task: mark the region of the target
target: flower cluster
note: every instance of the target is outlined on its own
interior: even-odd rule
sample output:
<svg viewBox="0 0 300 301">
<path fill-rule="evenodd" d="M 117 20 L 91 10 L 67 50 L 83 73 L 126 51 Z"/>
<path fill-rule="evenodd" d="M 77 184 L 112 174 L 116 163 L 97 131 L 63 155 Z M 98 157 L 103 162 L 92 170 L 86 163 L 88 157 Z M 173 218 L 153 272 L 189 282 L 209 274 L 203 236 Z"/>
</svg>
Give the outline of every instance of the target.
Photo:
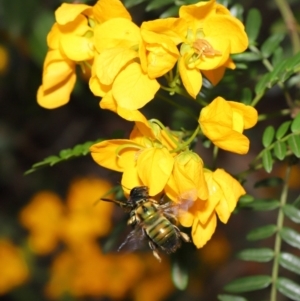
<svg viewBox="0 0 300 301">
<path fill-rule="evenodd" d="M 26 264 L 24 255 L 20 248 L 16 246 L 10 241 L 6 239 L 1 238 L 0 243 L 0 295 L 4 294 L 27 281 L 29 277 L 29 270 Z"/>
<path fill-rule="evenodd" d="M 252 126 L 256 123 L 257 117 L 256 110 L 252 107 L 237 103 L 227 101 L 219 97 L 201 111 L 199 119 L 199 126 L 189 140 L 183 141 L 171 131 L 155 120 L 147 121 L 142 114 L 136 115 L 135 125 L 128 139 L 122 139 L 106 140 L 93 145 L 90 149 L 93 158 L 99 165 L 122 173 L 122 185 L 124 189 L 144 185 L 149 186 L 149 195 L 154 196 L 163 192 L 172 202 L 187 202 L 188 210 L 180 215 L 180 221 L 183 226 L 192 227 L 192 237 L 195 245 L 200 248 L 210 239 L 216 228 L 216 214 L 223 223 L 227 222 L 239 199 L 245 192 L 240 183 L 220 168 L 213 172 L 205 168 L 203 161 L 198 154 L 188 148 L 201 127 L 205 128 L 204 133 L 218 146 L 237 153 L 247 153 L 249 146 L 248 138 L 242 134 L 244 129 Z M 213 113 L 223 111 L 226 107 L 226 114 L 223 122 L 218 123 L 220 116 Z"/>
<path fill-rule="evenodd" d="M 249 149 L 249 140 L 242 132 L 257 123 L 257 112 L 253 107 L 218 97 L 202 109 L 199 115 L 197 129 L 187 138 L 176 134 L 156 120 L 149 121 L 139 110 L 152 100 L 160 88 L 167 90 L 171 94 L 186 94 L 196 99 L 201 89 L 203 75 L 215 86 L 222 78 L 226 68 L 234 69 L 235 65 L 229 55 L 242 52 L 248 47 L 248 39 L 242 23 L 230 13 L 228 9 L 212 0 L 180 7 L 178 17 L 161 19 L 144 22 L 139 27 L 133 22 L 129 13 L 119 0 L 98 0 L 94 6 L 82 4 L 63 4 L 56 10 L 56 21 L 48 36 L 49 49 L 44 65 L 43 82 L 38 91 L 38 101 L 41 106 L 48 108 L 55 108 L 68 102 L 76 79 L 75 69 L 78 64 L 89 78 L 89 86 L 94 95 L 101 97 L 100 107 L 114 112 L 128 121 L 134 121 L 135 125 L 128 139 L 105 140 L 92 146 L 90 150 L 93 158 L 99 165 L 122 173 L 122 184 L 127 193 L 134 187 L 144 185 L 148 186 L 150 195 L 165 194 L 173 203 L 186 203 L 187 209 L 180 215 L 179 220 L 183 226 L 192 227 L 192 237 L 195 245 L 200 248 L 209 240 L 215 230 L 217 215 L 222 222 L 226 223 L 238 200 L 245 192 L 240 183 L 222 169 L 210 170 L 206 168 L 200 156 L 189 147 L 198 135 L 204 135 L 213 142 L 216 147 L 240 154 L 246 154 Z M 161 85 L 167 81 L 168 87 Z"/>
<path fill-rule="evenodd" d="M 150 283 L 157 287 L 157 295 L 151 296 L 151 300 L 158 300 L 162 297 L 167 295 L 174 289 L 169 274 L 169 264 L 167 260 L 160 264 L 149 254 L 143 257 L 136 254 L 104 254 L 97 240 L 107 235 L 111 228 L 111 215 L 114 205 L 107 202 L 97 202 L 101 196 L 105 195 L 112 188 L 109 182 L 97 178 L 82 178 L 73 182 L 70 187 L 65 204 L 58 195 L 50 191 L 42 191 L 36 194 L 29 203 L 21 210 L 20 221 L 29 231 L 27 252 L 32 252 L 31 257 L 35 255 L 42 256 L 51 255 L 50 277 L 45 286 L 45 296 L 55 300 L 60 300 L 64 295 L 69 294 L 74 297 L 81 298 L 86 296 L 95 297 L 107 297 L 113 300 L 119 300 L 124 298 L 129 294 L 134 296 L 133 300 L 148 300 L 147 294 Z M 0 263 L 3 279 L 3 284 L 0 279 L 0 295 L 3 290 L 7 290 L 7 282 L 10 286 L 14 286 L 28 278 L 28 270 L 17 249 L 5 242 L 0 241 Z M 151 278 L 157 272 L 161 274 L 160 278 Z"/>
<path fill-rule="evenodd" d="M 38 103 L 45 108 L 55 108 L 68 102 L 76 80 L 75 66 L 79 64 L 81 68 L 89 77 L 89 85 L 92 92 L 97 96 L 102 97 L 100 107 L 114 111 L 124 118 L 123 110 L 136 111 L 153 99 L 160 86 L 158 78 L 164 77 L 168 78 L 169 90 L 178 91 L 178 77 L 180 77 L 184 88 L 195 99 L 202 86 L 202 73 L 215 85 L 222 78 L 226 68 L 236 68 L 229 54 L 242 52 L 247 48 L 248 40 L 242 23 L 230 14 L 226 8 L 213 0 L 180 7 L 178 18 L 168 18 L 145 22 L 139 27 L 132 21 L 129 13 L 119 0 L 99 0 L 93 7 L 83 4 L 63 4 L 56 10 L 56 21 L 47 37 L 49 50 L 44 65 L 43 80 L 37 95 Z M 176 63 L 178 73 L 174 76 L 172 72 Z"/>
</svg>

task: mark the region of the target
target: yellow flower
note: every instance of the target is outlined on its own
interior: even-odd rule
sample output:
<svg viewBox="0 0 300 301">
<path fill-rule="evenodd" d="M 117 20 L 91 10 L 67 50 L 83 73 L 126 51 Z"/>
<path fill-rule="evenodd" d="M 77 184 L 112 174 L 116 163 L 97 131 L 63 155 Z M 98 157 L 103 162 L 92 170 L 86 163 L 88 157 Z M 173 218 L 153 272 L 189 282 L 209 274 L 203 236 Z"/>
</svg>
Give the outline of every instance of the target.
<svg viewBox="0 0 300 301">
<path fill-rule="evenodd" d="M 51 298 L 58 298 L 66 293 L 70 293 L 73 296 L 79 297 L 88 296 L 95 296 L 93 297 L 106 296 L 115 299 L 122 299 L 132 286 L 133 288 L 143 271 L 142 266 L 142 261 L 134 254 L 115 255 L 102 253 L 97 243 L 88 243 L 80 245 L 75 249 L 71 251 L 67 250 L 63 252 L 58 256 L 54 260 L 51 271 L 51 277 L 46 287 L 46 294 Z"/>
<path fill-rule="evenodd" d="M 106 202 L 99 202 L 100 198 L 108 192 L 111 188 L 111 184 L 107 181 L 95 178 L 81 178 L 72 182 L 67 195 L 66 205 L 67 209 L 67 214 L 62 222 L 61 233 L 62 238 L 68 245 L 77 247 L 80 244 L 95 240 L 98 237 L 106 235 L 111 229 L 111 217 L 114 206 L 110 203 Z M 112 198 L 111 194 L 104 197 Z"/>
<path fill-rule="evenodd" d="M 29 240 L 30 246 L 35 253 L 42 254 L 46 254 L 52 251 L 56 248 L 58 242 L 62 240 L 71 247 L 76 247 L 81 244 L 90 242 L 101 236 L 105 235 L 110 231 L 111 225 L 111 216 L 114 205 L 106 202 L 96 202 L 111 189 L 110 183 L 104 180 L 95 178 L 84 178 L 75 180 L 71 185 L 67 197 L 66 205 L 64 205 L 62 200 L 54 193 L 45 191 L 36 194 L 29 204 L 21 211 L 20 218 L 21 223 L 30 231 Z"/>
<path fill-rule="evenodd" d="M 218 169 L 214 172 L 205 169 L 204 172 L 205 179 L 208 187 L 209 193 L 208 199 L 206 200 L 197 199 L 187 213 L 180 215 L 180 222 L 183 226 L 188 227 L 192 226 L 192 239 L 197 248 L 201 248 L 210 239 L 214 232 L 217 224 L 217 214 L 222 223 L 226 223 L 235 207 L 239 197 L 245 194 L 245 191 L 238 181 L 232 177 L 222 169 Z"/>
<path fill-rule="evenodd" d="M 5 239 L 0 240 L 0 296 L 8 292 L 17 286 L 23 284 L 27 280 L 29 276 L 29 272 L 26 264 L 22 255 L 21 251 L 9 241 Z"/>
<path fill-rule="evenodd" d="M 154 196 L 162 191 L 166 184 L 171 174 L 174 162 L 174 155 L 169 152 L 172 148 L 175 148 L 175 143 L 170 140 L 163 130 L 159 128 L 154 124 L 148 123 L 145 118 L 137 121 L 129 139 L 118 139 L 103 141 L 94 145 L 90 148 L 91 154 L 94 160 L 101 166 L 123 173 L 122 180 L 122 185 L 126 188 L 131 189 L 136 186 L 145 185 L 149 187 L 149 193 Z M 139 114 L 139 117 L 144 116 Z"/>
<path fill-rule="evenodd" d="M 215 4 L 215 0 L 206 2 L 200 2 L 196 4 L 180 7 L 179 14 L 182 28 L 184 28 L 185 36 L 182 37 L 183 42 L 180 48 L 181 57 L 179 60 L 179 71 L 182 82 L 188 93 L 195 98 L 201 89 L 202 83 L 202 77 L 201 72 L 203 71 L 214 84 L 218 82 L 221 78 L 220 74 L 214 78 L 210 75 L 209 70 L 214 70 L 224 66 L 228 65 L 229 55 L 235 53 L 243 52 L 248 47 L 248 39 L 242 23 L 237 19 L 231 15 L 227 9 L 219 4 Z M 231 63 L 230 67 L 234 67 Z"/>
<path fill-rule="evenodd" d="M 93 6 L 82 4 L 73 4 L 63 3 L 55 12 L 56 21 L 48 35 L 47 42 L 49 49 L 44 65 L 43 80 L 37 94 L 38 103 L 43 107 L 50 109 L 64 105 L 68 102 L 76 80 L 75 68 L 78 63 L 83 71 L 88 73 L 87 66 L 92 64 L 96 51 L 94 44 L 94 27 L 98 24 L 102 23 L 111 18 L 118 17 L 130 18 L 129 14 L 121 9 L 123 6 L 119 0 L 100 0 Z"/>
<path fill-rule="evenodd" d="M 207 137 L 217 146 L 225 150 L 241 154 L 246 154 L 249 149 L 249 139 L 242 134 L 244 130 L 252 127 L 256 124 L 258 116 L 255 108 L 239 103 L 232 101 L 227 101 L 221 97 L 217 97 L 207 106 L 201 110 L 199 121 L 203 134 Z"/>
<path fill-rule="evenodd" d="M 160 86 L 155 78 L 150 78 L 148 74 L 143 70 L 141 65 L 138 61 L 138 50 L 142 41 L 139 27 L 129 20 L 122 18 L 115 18 L 107 21 L 95 28 L 95 45 L 99 54 L 94 61 L 92 72 L 92 77 L 90 81 L 90 87 L 93 93 L 104 98 L 109 92 L 109 98 L 105 99 L 104 102 L 114 102 L 119 107 L 130 110 L 136 110 L 142 107 L 153 98 Z M 101 107 L 111 109 L 109 107 L 101 105 Z"/>
<path fill-rule="evenodd" d="M 39 254 L 47 254 L 55 249 L 58 242 L 62 224 L 61 223 L 64 212 L 64 207 L 60 198 L 54 193 L 48 191 L 44 191 L 36 194 L 28 205 L 21 211 L 20 218 L 22 225 L 30 230 L 29 243 L 33 251 Z"/>
<path fill-rule="evenodd" d="M 165 188 L 165 192 L 168 197 L 175 202 L 194 201 L 198 198 L 203 199 L 208 199 L 208 190 L 207 185 L 204 178 L 203 163 L 202 159 L 195 153 L 189 150 L 181 153 L 176 156 L 172 173 Z"/>
</svg>

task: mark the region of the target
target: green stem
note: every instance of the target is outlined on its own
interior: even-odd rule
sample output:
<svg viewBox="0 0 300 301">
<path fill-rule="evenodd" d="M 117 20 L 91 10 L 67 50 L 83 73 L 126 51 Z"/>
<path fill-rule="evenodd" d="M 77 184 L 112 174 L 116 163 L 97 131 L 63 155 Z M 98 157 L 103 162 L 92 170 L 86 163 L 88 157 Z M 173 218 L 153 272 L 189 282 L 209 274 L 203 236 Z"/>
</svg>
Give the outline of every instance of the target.
<svg viewBox="0 0 300 301">
<path fill-rule="evenodd" d="M 198 123 L 198 117 L 193 115 L 187 108 L 186 110 L 186 107 L 181 106 L 172 100 L 160 94 L 158 94 L 157 93 L 156 98 L 163 100 L 168 103 L 177 108 L 181 111 L 185 113 L 193 119 L 197 121 Z"/>
<path fill-rule="evenodd" d="M 175 149 L 172 150 L 171 153 L 175 153 L 181 151 L 191 144 L 193 140 L 194 140 L 198 133 L 200 129 L 200 125 L 199 127 L 198 125 L 196 129 L 190 138 L 186 141 L 180 145 Z"/>
<path fill-rule="evenodd" d="M 279 265 L 279 259 L 281 247 L 281 242 L 280 231 L 282 230 L 284 219 L 284 214 L 282 209 L 285 204 L 286 204 L 288 193 L 288 187 L 291 170 L 291 166 L 287 166 L 284 184 L 281 195 L 280 202 L 280 207 L 277 220 L 277 231 L 275 240 L 274 251 L 275 256 L 273 264 L 272 273 L 272 285 L 271 290 L 270 301 L 276 301 L 277 299 L 277 295 L 276 282 L 278 277 Z"/>
<path fill-rule="evenodd" d="M 258 121 L 261 121 L 275 117 L 282 116 L 290 115 L 291 114 L 291 110 L 289 109 L 284 109 L 280 110 L 280 111 L 267 114 L 260 114 L 258 117 Z"/>
<path fill-rule="evenodd" d="M 293 48 L 293 54 L 297 53 L 300 49 L 300 40 L 299 35 L 297 31 L 297 27 L 298 25 L 293 13 L 287 1 L 285 0 L 275 0 L 276 3 L 280 11 L 288 30 L 291 40 Z"/>
<path fill-rule="evenodd" d="M 216 146 L 214 146 L 213 151 L 213 171 L 216 167 L 216 165 L 218 153 L 219 148 Z"/>
</svg>

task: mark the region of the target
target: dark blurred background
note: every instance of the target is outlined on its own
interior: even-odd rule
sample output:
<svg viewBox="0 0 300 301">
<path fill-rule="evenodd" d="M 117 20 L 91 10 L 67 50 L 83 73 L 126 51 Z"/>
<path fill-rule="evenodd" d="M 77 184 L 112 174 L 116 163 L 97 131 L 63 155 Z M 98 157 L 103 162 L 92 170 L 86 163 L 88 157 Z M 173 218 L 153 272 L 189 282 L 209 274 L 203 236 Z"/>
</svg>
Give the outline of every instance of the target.
<svg viewBox="0 0 300 301">
<path fill-rule="evenodd" d="M 36 93 L 41 82 L 43 61 L 47 51 L 46 36 L 54 21 L 54 11 L 63 2 L 58 0 L 0 0 L 0 238 L 8 238 L 17 245 L 27 233 L 18 223 L 18 214 L 36 192 L 47 189 L 55 192 L 65 199 L 69 183 L 75 178 L 93 175 L 111 180 L 114 185 L 120 180 L 120 175 L 104 169 L 95 164 L 89 155 L 64 162 L 52 167 L 46 167 L 24 177 L 24 172 L 34 164 L 48 156 L 58 154 L 60 150 L 70 148 L 78 144 L 103 138 L 109 138 L 121 129 L 125 138 L 129 134 L 133 125 L 121 119 L 113 113 L 99 109 L 99 99 L 92 95 L 84 78 L 79 78 L 69 104 L 54 110 L 47 110 L 37 106 Z M 216 300 L 216 295 L 222 292 L 222 286 L 235 277 L 253 273 L 262 274 L 271 268 L 267 265 L 249 264 L 235 260 L 233 252 L 250 245 L 245 239 L 245 234 L 255 225 L 266 224 L 266 218 L 272 222 L 276 219 L 276 213 L 260 214 L 244 211 L 232 217 L 228 225 L 219 224 L 217 234 L 200 253 L 193 249 L 191 259 L 197 260 L 196 267 L 191 272 L 191 280 L 187 291 L 181 292 L 174 288 L 166 300 Z M 238 4 L 237 8 L 244 9 L 237 14 L 246 15 L 249 9 L 255 7 L 259 9 L 264 19 L 258 41 L 263 42 L 271 32 L 280 31 L 287 32 L 274 1 L 244 0 L 230 2 L 230 6 Z M 250 161 L 260 150 L 261 131 L 267 123 L 263 123 L 247 133 L 253 143 L 247 156 L 229 155 L 221 152 L 218 166 L 236 174 L 246 169 Z M 176 127 L 181 124 L 189 125 L 192 129 L 194 125 L 179 111 L 158 99 L 152 102 L 143 111 L 147 117 L 160 119 L 164 124 Z M 235 100 L 241 96 L 240 85 L 253 89 L 255 82 L 252 75 L 241 70 L 241 82 L 228 86 L 226 79 L 209 95 L 220 94 L 225 98 Z M 156 19 L 167 7 L 145 13 L 147 1 L 129 8 L 135 22 L 139 24 L 144 20 Z M 266 95 L 263 106 L 258 107 L 261 112 L 266 112 L 272 104 L 272 109 L 280 109 L 285 107 L 280 90 L 275 88 Z M 261 197 L 267 197 L 277 189 L 253 189 L 253 184 L 267 175 L 264 171 L 253 175 L 246 184 L 248 192 Z M 0 296 L 0 300 L 30 300 L 10 291 Z M 197 145 L 205 162 L 211 162 L 211 151 Z M 67 300 L 111 300 L 106 296 L 73 298 L 69 296 Z M 290 2 L 296 17 L 300 18 L 300 3 L 296 0 Z M 33 300 L 48 300 L 40 291 Z M 283 168 L 277 164 L 274 171 L 281 177 Z M 295 195 L 299 194 L 297 182 L 291 192 Z M 254 69 L 264 69 L 259 63 L 252 63 Z M 285 51 L 290 52 L 288 38 Z M 299 179 L 298 168 L 294 177 Z M 42 261 L 41 264 L 46 268 L 48 263 Z M 123 300 L 131 300 L 129 296 L 125 296 Z M 24 286 L 31 286 L 29 280 Z M 88 5 L 95 3 L 89 0 Z M 34 285 L 29 290 L 35 290 Z M 274 243 L 270 240 L 270 247 Z M 165 114 L 166 109 L 170 114 Z M 187 266 L 193 266 L 193 262 Z"/>
</svg>

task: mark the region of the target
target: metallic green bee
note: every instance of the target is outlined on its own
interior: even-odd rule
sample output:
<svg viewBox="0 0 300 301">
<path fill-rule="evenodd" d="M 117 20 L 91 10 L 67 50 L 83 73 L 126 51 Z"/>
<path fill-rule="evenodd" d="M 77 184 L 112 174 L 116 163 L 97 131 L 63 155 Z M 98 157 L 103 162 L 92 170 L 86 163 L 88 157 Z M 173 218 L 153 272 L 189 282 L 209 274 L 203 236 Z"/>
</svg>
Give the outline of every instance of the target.
<svg viewBox="0 0 300 301">
<path fill-rule="evenodd" d="M 102 199 L 100 200 L 116 203 L 126 211 L 130 212 L 130 217 L 127 224 L 132 226 L 134 228 L 120 247 L 119 250 L 126 244 L 130 244 L 132 249 L 136 249 L 143 240 L 148 240 L 149 247 L 153 250 L 153 254 L 160 262 L 161 260 L 158 250 L 161 250 L 168 254 L 173 253 L 181 246 L 182 241 L 186 242 L 190 242 L 189 236 L 181 231 L 174 223 L 176 222 L 177 208 L 171 202 L 161 204 L 149 197 L 148 188 L 147 186 L 140 186 L 133 188 L 130 192 L 130 196 L 127 202 L 123 202 L 107 199 Z"/>
</svg>

